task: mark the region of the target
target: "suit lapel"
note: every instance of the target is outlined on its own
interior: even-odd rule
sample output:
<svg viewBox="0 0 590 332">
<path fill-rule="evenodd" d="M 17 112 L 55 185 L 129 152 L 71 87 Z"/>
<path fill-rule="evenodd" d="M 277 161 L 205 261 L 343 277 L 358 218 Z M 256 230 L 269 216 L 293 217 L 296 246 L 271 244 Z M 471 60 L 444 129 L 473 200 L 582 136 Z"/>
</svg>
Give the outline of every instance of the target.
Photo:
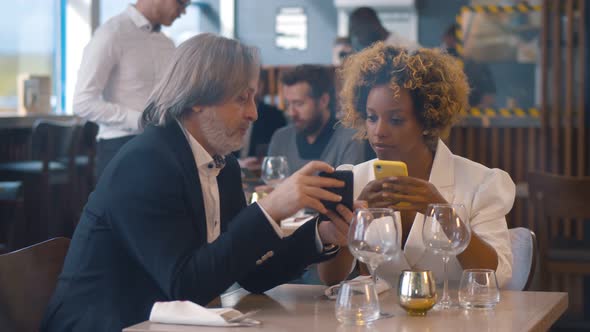
<svg viewBox="0 0 590 332">
<path fill-rule="evenodd" d="M 167 137 L 173 150 L 179 159 L 186 182 L 185 191 L 189 201 L 189 204 L 192 210 L 192 219 L 195 226 L 200 243 L 207 243 L 206 216 L 203 199 L 201 186 L 197 168 L 193 154 L 188 141 L 178 123 L 175 121 L 165 127 Z"/>
<path fill-rule="evenodd" d="M 226 232 L 231 221 L 246 205 L 245 197 L 242 189 L 241 172 L 236 160 L 231 154 L 226 157 L 226 166 L 222 169 L 217 178 L 218 182 L 220 202 L 221 233 Z"/>
<path fill-rule="evenodd" d="M 429 180 L 438 190 L 448 203 L 452 203 L 454 199 L 454 189 L 455 187 L 453 155 L 445 144 L 439 139 Z M 410 266 L 415 266 L 423 256 L 425 249 L 422 238 L 423 220 L 423 214 L 417 213 L 412 226 L 404 251 L 407 259 Z"/>
</svg>

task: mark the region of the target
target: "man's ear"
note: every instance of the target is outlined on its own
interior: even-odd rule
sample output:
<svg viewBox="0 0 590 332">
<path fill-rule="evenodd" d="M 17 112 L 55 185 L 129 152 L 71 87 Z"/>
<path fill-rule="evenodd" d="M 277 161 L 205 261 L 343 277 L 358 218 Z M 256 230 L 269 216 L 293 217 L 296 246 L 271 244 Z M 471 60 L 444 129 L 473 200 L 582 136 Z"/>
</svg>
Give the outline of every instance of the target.
<svg viewBox="0 0 590 332">
<path fill-rule="evenodd" d="M 322 110 L 323 109 L 328 109 L 328 106 L 330 102 L 330 95 L 327 93 L 323 93 L 319 100 L 319 104 Z"/>
<path fill-rule="evenodd" d="M 204 108 L 205 107 L 198 105 L 196 105 L 192 107 L 192 111 L 198 114 L 198 113 L 202 113 Z"/>
</svg>

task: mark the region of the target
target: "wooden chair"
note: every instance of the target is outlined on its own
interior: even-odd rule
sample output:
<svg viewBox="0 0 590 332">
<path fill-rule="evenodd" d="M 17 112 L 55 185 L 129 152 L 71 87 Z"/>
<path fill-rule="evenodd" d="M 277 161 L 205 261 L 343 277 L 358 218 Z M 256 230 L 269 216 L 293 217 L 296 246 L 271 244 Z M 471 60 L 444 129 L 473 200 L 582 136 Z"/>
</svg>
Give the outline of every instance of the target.
<svg viewBox="0 0 590 332">
<path fill-rule="evenodd" d="M 590 219 L 590 177 L 579 177 L 565 176 L 536 172 L 531 172 L 528 177 L 530 198 L 535 209 L 541 262 L 541 281 L 544 289 L 553 290 L 570 291 L 570 312 L 575 315 L 581 315 L 584 306 L 582 276 L 590 276 L 590 239 L 584 239 L 584 223 Z"/>
<path fill-rule="evenodd" d="M 38 244 L 9 253 L 0 256 L 0 329 L 4 331 L 38 331 L 46 308 L 55 289 L 58 277 L 61 272 L 66 254 L 71 240 L 64 238 L 54 238 Z"/>
<path fill-rule="evenodd" d="M 536 269 L 538 257 L 537 241 L 535 233 L 527 228 L 521 227 L 509 229 L 511 241 L 511 249 L 513 258 L 512 279 L 502 288 L 508 290 L 529 290 L 533 281 Z"/>
<path fill-rule="evenodd" d="M 30 150 L 31 154 L 28 160 L 7 162 L 0 163 L 0 181 L 20 181 L 24 183 L 25 204 L 28 206 L 27 219 L 31 221 L 45 220 L 48 224 L 38 225 L 29 225 L 29 237 L 28 244 L 44 240 L 56 233 L 61 234 L 64 225 L 70 225 L 62 219 L 72 218 L 72 214 L 68 207 L 72 206 L 71 202 L 73 179 L 76 171 L 74 158 L 75 148 L 75 143 L 78 139 L 79 132 L 76 126 L 77 120 L 66 122 L 61 122 L 45 120 L 38 120 L 34 125 L 31 137 Z M 59 201 L 54 200 L 59 197 Z"/>
<path fill-rule="evenodd" d="M 583 235 L 576 231 L 578 224 L 571 223 L 572 219 L 581 222 L 590 219 L 590 177 L 583 178 L 550 174 L 537 172 L 530 172 L 529 177 L 529 192 L 537 213 L 540 217 L 538 225 L 542 258 L 548 270 L 557 272 L 581 274 L 590 274 L 590 239 L 583 240 Z"/>
<path fill-rule="evenodd" d="M 24 221 L 23 183 L 16 181 L 11 182 L 0 182 L 0 254 L 2 254 L 19 248 L 20 243 L 16 241 L 22 237 L 20 237 L 21 232 L 25 226 Z"/>
<path fill-rule="evenodd" d="M 96 145 L 96 137 L 98 133 L 98 125 L 92 122 L 87 121 L 78 125 L 77 137 L 74 143 L 74 158 L 75 174 L 73 175 L 72 196 L 72 207 L 73 211 L 72 220 L 72 230 L 76 227 L 78 221 L 82 210 L 87 201 L 89 195 L 95 187 L 95 167 Z M 67 163 L 67 156 L 62 159 L 62 163 Z"/>
</svg>

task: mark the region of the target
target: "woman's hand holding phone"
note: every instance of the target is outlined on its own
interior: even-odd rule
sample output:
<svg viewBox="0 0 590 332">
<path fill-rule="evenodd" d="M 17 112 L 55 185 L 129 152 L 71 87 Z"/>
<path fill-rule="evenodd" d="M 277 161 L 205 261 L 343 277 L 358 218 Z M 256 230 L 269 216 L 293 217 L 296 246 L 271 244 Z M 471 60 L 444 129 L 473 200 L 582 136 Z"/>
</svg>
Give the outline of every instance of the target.
<svg viewBox="0 0 590 332">
<path fill-rule="evenodd" d="M 395 210 L 406 211 L 416 211 L 421 213 L 425 213 L 428 204 L 441 203 L 448 203 L 433 184 L 424 180 L 407 176 L 402 177 L 394 177 L 385 179 L 381 184 L 381 199 L 377 201 L 382 204 L 388 201 L 390 205 L 394 205 L 404 201 L 407 204 L 395 205 Z"/>
<path fill-rule="evenodd" d="M 397 161 L 390 161 L 376 160 L 373 165 L 376 180 L 369 182 L 360 194 L 359 199 L 366 200 L 370 207 L 385 208 L 391 207 L 397 210 L 404 211 L 415 211 L 424 213 L 428 204 L 437 203 L 447 203 L 433 184 L 424 180 L 408 176 L 407 168 L 405 163 Z"/>
</svg>

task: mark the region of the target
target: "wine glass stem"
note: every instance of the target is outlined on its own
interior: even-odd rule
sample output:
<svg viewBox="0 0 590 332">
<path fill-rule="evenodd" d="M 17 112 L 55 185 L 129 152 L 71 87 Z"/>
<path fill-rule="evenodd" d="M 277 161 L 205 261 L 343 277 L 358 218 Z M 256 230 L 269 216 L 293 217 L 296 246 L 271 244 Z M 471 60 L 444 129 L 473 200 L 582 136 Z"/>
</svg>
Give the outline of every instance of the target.
<svg viewBox="0 0 590 332">
<path fill-rule="evenodd" d="M 450 297 L 448 291 L 448 268 L 449 256 L 445 255 L 446 256 L 443 256 L 444 279 L 443 288 L 443 295 L 440 302 L 444 306 L 450 306 L 451 302 Z"/>
<path fill-rule="evenodd" d="M 375 271 L 376 271 L 377 266 L 374 266 L 374 264 L 367 264 L 367 266 L 371 275 L 372 279 L 375 284 L 377 283 L 376 275 Z"/>
</svg>

